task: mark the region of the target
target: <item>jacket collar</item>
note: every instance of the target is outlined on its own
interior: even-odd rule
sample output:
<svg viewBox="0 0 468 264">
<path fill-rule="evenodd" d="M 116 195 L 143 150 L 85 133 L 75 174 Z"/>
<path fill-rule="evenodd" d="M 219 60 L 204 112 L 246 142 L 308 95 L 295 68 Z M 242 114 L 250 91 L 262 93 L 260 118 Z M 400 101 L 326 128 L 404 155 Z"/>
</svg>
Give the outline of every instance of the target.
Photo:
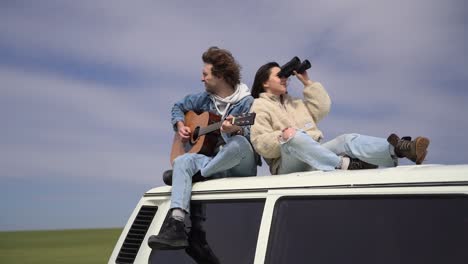
<svg viewBox="0 0 468 264">
<path fill-rule="evenodd" d="M 291 97 L 287 94 L 286 94 L 279 96 L 270 93 L 264 92 L 262 93 L 260 93 L 259 97 L 262 98 L 267 99 L 267 100 L 281 103 L 281 97 L 283 97 L 283 102 L 286 102 Z"/>
</svg>

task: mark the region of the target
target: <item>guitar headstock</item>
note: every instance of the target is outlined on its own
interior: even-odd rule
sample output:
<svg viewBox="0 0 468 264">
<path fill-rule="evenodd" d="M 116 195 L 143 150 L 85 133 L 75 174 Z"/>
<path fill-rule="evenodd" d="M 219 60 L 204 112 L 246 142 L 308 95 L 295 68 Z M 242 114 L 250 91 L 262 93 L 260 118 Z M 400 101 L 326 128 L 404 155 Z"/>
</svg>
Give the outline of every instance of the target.
<svg viewBox="0 0 468 264">
<path fill-rule="evenodd" d="M 242 126 L 253 125 L 255 120 L 256 113 L 252 112 L 254 113 L 249 113 L 243 114 L 239 116 L 233 118 L 232 123 L 233 125 Z"/>
</svg>

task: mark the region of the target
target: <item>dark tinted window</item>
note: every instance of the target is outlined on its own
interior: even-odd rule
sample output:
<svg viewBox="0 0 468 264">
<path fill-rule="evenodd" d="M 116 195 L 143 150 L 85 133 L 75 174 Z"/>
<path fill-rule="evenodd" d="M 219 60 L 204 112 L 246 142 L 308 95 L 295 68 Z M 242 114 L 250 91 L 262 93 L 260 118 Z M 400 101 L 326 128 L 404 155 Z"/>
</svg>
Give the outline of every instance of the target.
<svg viewBox="0 0 468 264">
<path fill-rule="evenodd" d="M 375 263 L 468 263 L 468 200 L 466 196 L 390 196 L 368 197 L 336 197 L 282 198 L 276 204 L 267 254 L 267 263 Z"/>
<path fill-rule="evenodd" d="M 191 214 L 190 221 L 186 221 L 190 239 L 191 248 L 201 248 L 204 250 L 192 250 L 195 252 L 202 252 L 200 256 L 193 257 L 199 259 L 198 263 L 210 263 L 234 264 L 253 263 L 258 235 L 264 204 L 264 200 L 251 200 L 247 201 L 243 200 L 227 201 L 197 201 L 191 203 Z M 150 263 L 197 263 L 194 259 L 187 254 L 185 250 L 176 250 L 172 251 L 162 250 L 153 250 L 150 257 Z"/>
</svg>

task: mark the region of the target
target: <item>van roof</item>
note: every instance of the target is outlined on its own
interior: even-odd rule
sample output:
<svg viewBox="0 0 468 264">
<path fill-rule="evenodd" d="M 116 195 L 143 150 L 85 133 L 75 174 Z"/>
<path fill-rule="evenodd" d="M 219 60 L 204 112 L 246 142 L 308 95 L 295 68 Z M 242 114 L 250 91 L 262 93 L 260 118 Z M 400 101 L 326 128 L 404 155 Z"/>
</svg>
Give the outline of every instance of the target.
<svg viewBox="0 0 468 264">
<path fill-rule="evenodd" d="M 382 187 L 390 186 L 441 185 L 468 185 L 468 165 L 435 165 L 423 165 L 401 166 L 390 168 L 348 171 L 338 170 L 329 172 L 317 171 L 302 172 L 280 175 L 276 175 L 245 177 L 233 177 L 209 180 L 204 182 L 199 182 L 193 185 L 192 192 L 207 192 L 214 191 L 218 192 L 243 190 L 241 191 L 264 191 L 272 189 L 308 188 L 321 187 L 319 188 L 354 187 L 369 187 L 373 186 Z M 164 195 L 170 193 L 171 186 L 162 186 L 150 190 L 145 194 L 150 195 Z"/>
</svg>

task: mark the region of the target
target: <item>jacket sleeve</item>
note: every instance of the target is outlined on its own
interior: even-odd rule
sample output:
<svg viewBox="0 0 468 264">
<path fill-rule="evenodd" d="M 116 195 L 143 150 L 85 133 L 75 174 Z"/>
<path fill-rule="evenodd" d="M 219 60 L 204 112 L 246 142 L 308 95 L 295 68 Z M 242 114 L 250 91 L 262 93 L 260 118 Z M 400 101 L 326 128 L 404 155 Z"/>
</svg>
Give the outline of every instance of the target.
<svg viewBox="0 0 468 264">
<path fill-rule="evenodd" d="M 311 83 L 305 87 L 303 92 L 304 96 L 304 102 L 313 119 L 317 123 L 325 117 L 329 113 L 331 106 L 331 100 L 328 94 L 320 82 L 315 82 Z"/>
<path fill-rule="evenodd" d="M 241 113 L 249 113 L 252 106 L 252 104 L 254 100 L 252 96 L 250 96 L 246 98 L 242 105 L 242 108 Z M 244 137 L 246 137 L 250 142 L 251 134 L 251 126 L 244 126 L 242 129 L 242 133 Z"/>
<path fill-rule="evenodd" d="M 185 118 L 185 113 L 192 110 L 195 111 L 198 109 L 198 105 L 200 100 L 202 96 L 202 94 L 196 94 L 192 95 L 188 95 L 174 104 L 171 111 L 171 123 L 173 127 L 174 131 L 177 131 L 177 127 L 176 125 L 178 121 L 180 121 L 184 122 Z"/>
<path fill-rule="evenodd" d="M 253 97 L 249 95 L 244 98 L 233 107 L 230 110 L 228 115 L 238 116 L 244 114 L 249 113 L 253 102 Z M 243 126 L 241 132 L 242 130 L 242 135 L 248 139 L 250 142 L 250 126 Z M 234 135 L 238 135 L 236 133 L 232 133 L 227 136 L 230 137 Z"/>
<path fill-rule="evenodd" d="M 274 130 L 272 126 L 272 122 L 269 113 L 266 108 L 261 106 L 261 99 L 255 99 L 251 109 L 251 111 L 256 113 L 256 117 L 254 125 L 251 128 L 251 141 L 256 151 L 262 156 L 269 159 L 278 158 L 281 156 L 280 148 L 280 144 L 278 138 L 281 134 L 281 130 Z"/>
</svg>

